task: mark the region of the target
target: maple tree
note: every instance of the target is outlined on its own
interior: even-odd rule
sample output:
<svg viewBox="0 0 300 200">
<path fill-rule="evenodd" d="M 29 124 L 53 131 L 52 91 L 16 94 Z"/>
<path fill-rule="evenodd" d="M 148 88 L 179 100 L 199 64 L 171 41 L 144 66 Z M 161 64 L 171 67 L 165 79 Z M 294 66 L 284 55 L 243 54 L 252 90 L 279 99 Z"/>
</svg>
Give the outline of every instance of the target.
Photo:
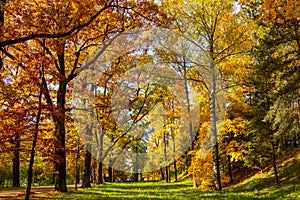
<svg viewBox="0 0 300 200">
<path fill-rule="evenodd" d="M 24 159 L 23 156 L 21 158 L 21 152 L 27 151 L 27 141 L 31 139 L 30 135 L 30 131 L 34 130 L 32 121 L 36 115 L 35 108 L 36 110 L 36 97 L 28 91 L 36 89 L 31 84 L 36 82 L 32 80 L 31 74 L 23 71 L 19 71 L 19 78 L 14 77 L 13 68 L 6 66 L 13 71 L 2 73 L 1 80 L 1 105 L 2 109 L 1 114 L 1 148 L 2 152 L 7 153 L 13 152 L 13 185 L 16 187 L 20 187 L 20 172 L 19 174 L 20 166 L 20 158 Z M 25 93 L 19 90 L 20 87 L 26 91 Z"/>
<path fill-rule="evenodd" d="M 51 111 L 51 116 L 55 125 L 55 156 L 54 160 L 55 164 L 55 189 L 63 192 L 67 190 L 66 185 L 66 167 L 65 136 L 66 130 L 65 123 L 69 115 L 68 112 L 70 108 L 66 103 L 70 97 L 70 92 L 69 87 L 73 87 L 71 81 L 76 77 L 78 73 L 84 69 L 81 65 L 85 57 L 98 43 L 110 37 L 111 34 L 123 31 L 137 26 L 141 26 L 141 19 L 151 20 L 155 18 L 159 19 L 159 15 L 153 16 L 152 12 L 158 12 L 157 7 L 153 4 L 149 2 L 141 2 L 137 3 L 131 2 L 107 1 L 99 2 L 98 1 L 90 2 L 81 1 L 67 2 L 62 1 L 54 2 L 50 1 L 46 2 L 37 1 L 33 2 L 23 2 L 19 1 L 13 2 L 7 1 L 1 10 L 4 16 L 1 43 L 1 50 L 8 58 L 13 59 L 18 64 L 26 62 L 25 66 L 21 66 L 27 70 L 30 63 L 25 60 L 33 56 L 40 55 L 44 64 L 50 66 L 44 69 L 45 76 L 41 79 L 44 88 L 43 92 L 48 106 Z M 13 51 L 13 44 L 18 46 L 18 51 Z M 18 56 L 25 52 L 27 53 L 27 57 Z M 51 26 L 42 26 L 46 24 L 51 24 Z"/>
<path fill-rule="evenodd" d="M 36 144 L 37 142 L 39 129 L 39 125 L 41 117 L 42 109 L 42 102 L 43 86 L 41 82 L 40 84 L 40 90 L 38 98 L 38 112 L 36 118 L 34 130 L 34 136 L 32 146 L 30 159 L 28 171 L 28 180 L 27 184 L 26 195 L 25 199 L 28 200 L 29 200 L 30 195 L 30 191 L 32 183 L 32 177 L 34 160 Z M 42 73 L 41 76 L 44 76 Z M 42 72 L 43 74 L 43 70 L 42 68 Z"/>
</svg>

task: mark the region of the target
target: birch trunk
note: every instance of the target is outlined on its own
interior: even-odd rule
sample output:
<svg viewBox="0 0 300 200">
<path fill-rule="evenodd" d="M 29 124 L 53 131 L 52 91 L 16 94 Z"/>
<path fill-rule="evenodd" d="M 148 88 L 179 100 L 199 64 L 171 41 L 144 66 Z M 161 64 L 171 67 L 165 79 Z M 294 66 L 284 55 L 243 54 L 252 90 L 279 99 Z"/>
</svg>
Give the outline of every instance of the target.
<svg viewBox="0 0 300 200">
<path fill-rule="evenodd" d="M 216 113 L 216 73 L 215 64 L 213 63 L 211 63 L 211 76 L 212 78 L 210 96 L 210 120 L 212 139 L 213 159 L 214 182 L 215 188 L 216 190 L 220 190 L 222 189 L 221 182 L 219 164 L 219 157 L 218 140 L 216 122 L 217 122 Z"/>
</svg>

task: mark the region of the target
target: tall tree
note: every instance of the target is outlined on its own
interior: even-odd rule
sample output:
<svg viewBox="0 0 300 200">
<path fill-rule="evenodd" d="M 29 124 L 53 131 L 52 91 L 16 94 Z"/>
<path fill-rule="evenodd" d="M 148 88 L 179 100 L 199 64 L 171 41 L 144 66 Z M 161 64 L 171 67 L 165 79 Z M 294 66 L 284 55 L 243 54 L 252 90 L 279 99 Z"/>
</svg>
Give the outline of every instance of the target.
<svg viewBox="0 0 300 200">
<path fill-rule="evenodd" d="M 210 74 L 209 82 L 210 102 L 211 118 L 210 122 L 212 137 L 212 143 L 213 155 L 215 188 L 219 190 L 223 188 L 221 186 L 219 164 L 218 135 L 216 125 L 217 118 L 216 115 L 216 96 L 218 88 L 216 86 L 218 79 L 216 71 L 218 69 L 222 76 L 222 70 L 224 66 L 224 61 L 233 56 L 243 52 L 247 48 L 243 49 L 247 44 L 246 31 L 246 23 L 241 23 L 243 14 L 234 10 L 234 5 L 235 1 L 221 1 L 217 0 L 211 1 L 199 0 L 201 1 L 163 1 L 162 3 L 168 12 L 175 20 L 174 28 L 187 39 L 198 47 L 210 57 L 210 66 L 207 66 Z M 198 63 L 194 63 L 194 65 L 202 67 L 199 61 Z"/>
<path fill-rule="evenodd" d="M 54 142 L 55 150 L 54 158 L 55 166 L 55 190 L 63 192 L 67 191 L 66 182 L 66 161 L 65 142 L 66 128 L 65 124 L 68 117 L 70 108 L 67 102 L 70 97 L 70 89 L 72 86 L 72 80 L 85 68 L 81 65 L 86 55 L 99 43 L 103 41 L 112 35 L 134 27 L 141 26 L 145 21 L 159 18 L 153 17 L 152 13 L 156 13 L 158 10 L 154 3 L 148 2 L 123 2 L 110 0 L 112 1 L 80 1 L 66 2 L 62 1 L 52 2 L 23 2 L 19 1 L 15 2 L 7 2 L 1 11 L 5 13 L 4 25 L 2 29 L 3 37 L 1 37 L 1 52 L 9 59 L 21 52 L 26 52 L 27 56 L 22 57 L 16 56 L 17 60 L 17 65 L 23 62 L 27 71 L 30 63 L 28 58 L 32 56 L 34 51 L 44 53 L 44 64 L 49 66 L 45 71 L 45 76 L 43 79 L 44 95 L 51 113 L 55 128 Z M 13 44 L 18 46 L 17 50 L 14 49 Z M 140 19 L 144 19 L 143 23 Z M 30 42 L 23 43 L 30 40 Z M 45 26 L 47 24 L 51 26 Z"/>
<path fill-rule="evenodd" d="M 42 110 L 42 99 L 43 89 L 43 85 L 44 84 L 40 83 L 40 91 L 38 99 L 38 110 L 35 123 L 33 139 L 32 146 L 31 150 L 30 159 L 28 170 L 28 178 L 26 192 L 25 200 L 29 200 L 32 183 L 33 175 L 33 167 L 35 156 L 35 150 L 37 142 L 38 137 L 39 127 Z M 43 74 L 43 68 L 41 71 L 41 76 L 45 76 Z"/>
<path fill-rule="evenodd" d="M 296 119 L 299 117 L 296 113 L 298 108 L 297 103 L 299 96 L 299 84 L 297 80 L 299 79 L 299 51 L 300 47 L 299 28 L 299 12 L 297 4 L 293 5 L 293 1 L 271 1 L 263 1 L 260 9 L 256 8 L 259 12 L 260 18 L 256 20 L 261 34 L 257 34 L 256 44 L 252 52 L 255 58 L 252 81 L 251 81 L 254 91 L 250 96 L 252 111 L 249 135 L 251 135 L 250 144 L 252 153 L 248 154 L 253 156 L 260 157 L 260 164 L 263 170 L 266 161 L 272 161 L 276 184 L 279 183 L 277 164 L 277 153 L 280 147 L 284 146 L 284 138 L 290 137 L 286 132 L 296 133 L 299 126 L 298 120 L 285 121 L 285 119 L 291 118 Z M 283 114 L 289 109 L 289 114 Z M 286 106 L 278 106 L 283 104 Z"/>
</svg>

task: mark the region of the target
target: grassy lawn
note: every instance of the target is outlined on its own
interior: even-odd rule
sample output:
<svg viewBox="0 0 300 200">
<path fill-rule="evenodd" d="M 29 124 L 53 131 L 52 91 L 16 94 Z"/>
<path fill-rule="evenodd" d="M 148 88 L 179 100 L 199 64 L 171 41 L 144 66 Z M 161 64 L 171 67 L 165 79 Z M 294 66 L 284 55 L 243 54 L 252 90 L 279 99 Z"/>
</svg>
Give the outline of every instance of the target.
<svg viewBox="0 0 300 200">
<path fill-rule="evenodd" d="M 300 184 L 293 184 L 278 186 L 270 184 L 265 184 L 269 181 L 259 177 L 257 180 L 252 180 L 250 184 L 243 185 L 241 184 L 235 187 L 230 188 L 226 188 L 221 191 L 203 191 L 192 189 L 192 182 L 188 181 L 168 184 L 163 182 L 147 183 L 107 183 L 103 185 L 87 189 L 80 189 L 74 192 L 59 195 L 54 197 L 58 199 L 124 199 L 194 199 L 247 199 L 300 199 Z M 256 183 L 251 186 L 251 184 L 256 181 Z M 259 184 L 261 187 L 257 187 Z"/>
<path fill-rule="evenodd" d="M 76 191 L 70 189 L 69 192 L 64 194 L 52 191 L 33 194 L 31 199 L 78 199 L 82 200 L 89 199 L 93 200 L 98 199 L 104 200 L 109 199 L 123 200 L 130 199 L 170 199 L 174 200 L 189 199 L 217 199 L 221 200 L 226 199 L 240 199 L 244 200 L 257 199 L 268 199 L 272 200 L 277 199 L 286 199 L 290 200 L 295 199 L 300 199 L 300 153 L 297 153 L 297 155 L 278 164 L 279 172 L 280 185 L 276 185 L 274 182 L 274 174 L 271 166 L 263 173 L 259 173 L 233 186 L 225 188 L 221 191 L 203 191 L 195 189 L 194 190 L 192 181 L 185 181 L 176 183 L 154 182 L 124 183 L 106 183 L 102 185 L 98 185 L 92 188 L 81 189 L 81 188 Z M 22 196 L 15 199 L 24 199 Z"/>
<path fill-rule="evenodd" d="M 187 181 L 175 183 L 155 182 L 133 183 L 108 183 L 87 189 L 80 189 L 76 191 L 64 194 L 54 193 L 49 193 L 49 196 L 53 194 L 55 199 L 104 199 L 102 200 L 109 199 L 123 200 L 130 199 L 171 199 L 175 200 L 186 199 L 217 199 L 221 200 L 226 199 L 268 199 L 272 200 L 277 199 L 300 199 L 300 152 L 298 155 L 293 158 L 287 160 L 278 165 L 279 171 L 280 184 L 278 187 L 274 182 L 274 174 L 272 168 L 268 169 L 265 173 L 259 173 L 244 181 L 236 185 L 226 188 L 221 191 L 203 191 L 194 189 L 191 181 Z"/>
</svg>

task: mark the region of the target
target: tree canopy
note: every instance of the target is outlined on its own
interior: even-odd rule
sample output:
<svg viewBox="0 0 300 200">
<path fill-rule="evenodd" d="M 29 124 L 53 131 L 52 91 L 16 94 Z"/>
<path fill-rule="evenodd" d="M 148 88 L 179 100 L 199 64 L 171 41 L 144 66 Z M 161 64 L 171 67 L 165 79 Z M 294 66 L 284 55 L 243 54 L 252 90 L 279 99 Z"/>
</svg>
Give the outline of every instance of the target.
<svg viewBox="0 0 300 200">
<path fill-rule="evenodd" d="M 295 0 L 225 0 L 172 0 L 154 1 L 92 0 L 88 1 L 38 0 L 1 0 L 0 5 L 0 134 L 0 175 L 0 185 L 9 179 L 15 188 L 27 184 L 27 199 L 29 199 L 31 183 L 54 184 L 57 191 L 67 192 L 67 183 L 81 183 L 85 187 L 90 187 L 93 181 L 100 184 L 104 181 L 126 181 L 155 180 L 178 181 L 179 174 L 190 174 L 196 187 L 203 189 L 221 189 L 246 177 L 240 170 L 247 172 L 258 170 L 264 171 L 267 166 L 273 166 L 276 185 L 280 182 L 277 161 L 279 156 L 300 145 L 299 123 L 300 115 L 300 23 L 300 3 Z"/>
</svg>

